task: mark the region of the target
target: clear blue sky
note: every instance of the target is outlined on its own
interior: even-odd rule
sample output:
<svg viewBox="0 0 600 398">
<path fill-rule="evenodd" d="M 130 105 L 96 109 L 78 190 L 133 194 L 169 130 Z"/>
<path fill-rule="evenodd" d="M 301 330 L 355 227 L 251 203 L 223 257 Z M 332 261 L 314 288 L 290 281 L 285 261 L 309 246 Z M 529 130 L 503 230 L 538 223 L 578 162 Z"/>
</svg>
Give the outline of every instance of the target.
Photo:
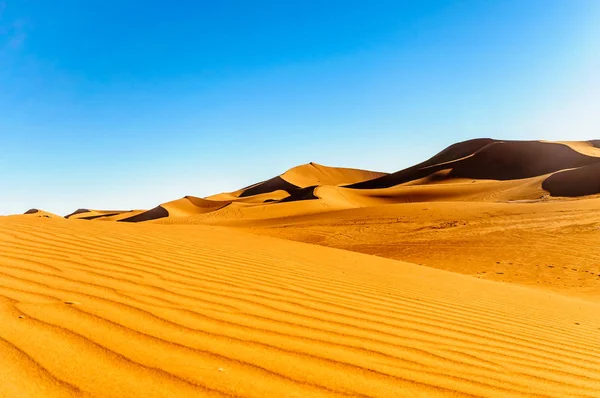
<svg viewBox="0 0 600 398">
<path fill-rule="evenodd" d="M 64 214 L 78 207 L 119 209 L 147 208 L 187 194 L 201 196 L 237 188 L 274 176 L 295 165 L 312 161 L 324 164 L 394 171 L 418 162 L 456 141 L 483 136 L 511 139 L 600 139 L 600 0 L 434 1 L 309 1 L 249 1 L 5 0 L 0 2 L 0 213 L 21 213 L 32 206 Z"/>
</svg>

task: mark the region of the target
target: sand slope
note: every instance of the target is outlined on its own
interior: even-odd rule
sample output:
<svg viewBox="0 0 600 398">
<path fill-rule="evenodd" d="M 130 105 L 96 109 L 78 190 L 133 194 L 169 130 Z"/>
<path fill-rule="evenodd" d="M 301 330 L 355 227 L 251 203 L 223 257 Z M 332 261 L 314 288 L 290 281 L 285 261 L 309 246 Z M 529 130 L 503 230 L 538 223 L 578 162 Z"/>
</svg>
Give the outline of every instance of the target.
<svg viewBox="0 0 600 398">
<path fill-rule="evenodd" d="M 344 209 L 316 214 L 294 215 L 278 218 L 223 220 L 220 224 L 243 228 L 257 234 L 316 244 L 412 262 L 480 278 L 531 286 L 581 297 L 600 302 L 600 253 L 597 246 L 600 241 L 600 198 L 545 202 L 541 201 L 501 203 L 489 202 L 443 202 L 409 203 L 370 207 Z"/>
<path fill-rule="evenodd" d="M 57 218 L 61 217 L 53 213 L 38 209 L 29 209 L 23 214 L 25 215 L 33 217 Z"/>
<path fill-rule="evenodd" d="M 320 185 L 347 185 L 370 180 L 387 175 L 386 173 L 357 169 L 334 167 L 330 167 L 311 162 L 311 163 L 295 167 L 282 174 L 281 178 L 290 183 L 302 188 Z"/>
<path fill-rule="evenodd" d="M 103 221 L 110 220 L 114 221 L 119 220 L 124 218 L 128 218 L 138 214 L 144 211 L 134 210 L 101 210 L 83 209 L 79 209 L 65 216 L 65 218 L 75 220 L 75 219 L 82 220 L 99 220 Z"/>
<path fill-rule="evenodd" d="M 596 396 L 600 388 L 600 305 L 553 294 L 469 277 L 392 260 L 210 227 L 90 222 L 17 216 L 0 218 L 0 397 L 100 396 L 104 397 L 291 396 L 488 396 Z"/>
</svg>

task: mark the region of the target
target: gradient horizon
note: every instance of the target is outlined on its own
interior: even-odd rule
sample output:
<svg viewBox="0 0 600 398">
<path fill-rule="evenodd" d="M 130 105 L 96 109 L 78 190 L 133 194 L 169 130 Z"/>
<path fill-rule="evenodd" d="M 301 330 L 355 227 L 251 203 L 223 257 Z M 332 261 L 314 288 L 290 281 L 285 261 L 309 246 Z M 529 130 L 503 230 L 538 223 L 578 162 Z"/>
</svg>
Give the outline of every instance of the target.
<svg viewBox="0 0 600 398">
<path fill-rule="evenodd" d="M 65 215 L 78 208 L 115 209 L 149 208 L 186 195 L 204 196 L 237 189 L 279 174 L 292 166 L 313 161 L 321 164 L 393 172 L 423 160 L 455 142 L 478 137 L 511 139 L 586 140 L 600 138 L 600 2 L 592 0 L 568 1 L 268 1 L 178 2 L 176 7 L 165 2 L 97 1 L 20 2 L 0 0 L 0 214 L 21 213 L 33 207 Z"/>
</svg>

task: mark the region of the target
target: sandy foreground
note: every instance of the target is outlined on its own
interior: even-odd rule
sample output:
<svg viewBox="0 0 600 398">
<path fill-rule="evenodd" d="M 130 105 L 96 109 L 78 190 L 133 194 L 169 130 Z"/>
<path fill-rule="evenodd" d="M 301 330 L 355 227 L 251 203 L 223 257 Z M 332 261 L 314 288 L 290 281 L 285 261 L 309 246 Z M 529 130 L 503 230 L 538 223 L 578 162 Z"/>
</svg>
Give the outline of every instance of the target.
<svg viewBox="0 0 600 398">
<path fill-rule="evenodd" d="M 248 233 L 242 229 L 200 225 L 169 225 L 117 223 L 22 216 L 0 217 L 0 397 L 98 396 L 103 397 L 269 396 L 278 397 L 363 396 L 375 397 L 415 396 L 600 396 L 600 303 L 567 294 L 479 278 L 371 255 Z"/>
</svg>

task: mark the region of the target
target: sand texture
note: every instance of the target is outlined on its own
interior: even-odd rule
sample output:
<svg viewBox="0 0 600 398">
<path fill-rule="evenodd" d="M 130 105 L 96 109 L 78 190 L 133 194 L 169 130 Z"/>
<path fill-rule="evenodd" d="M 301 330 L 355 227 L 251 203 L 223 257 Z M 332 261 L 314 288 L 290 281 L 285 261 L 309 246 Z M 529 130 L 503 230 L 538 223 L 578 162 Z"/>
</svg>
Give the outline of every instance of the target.
<svg viewBox="0 0 600 398">
<path fill-rule="evenodd" d="M 112 397 L 135 396 L 384 396 L 596 396 L 600 388 L 600 305 L 547 292 L 465 276 L 398 261 L 212 227 L 88 222 L 15 216 L 0 219 L 0 315 L 0 342 L 3 354 L 0 360 L 0 396 L 93 396 Z"/>
<path fill-rule="evenodd" d="M 309 163 L 244 188 L 206 197 L 187 196 L 144 210 L 77 210 L 65 217 L 37 209 L 0 219 L 0 397 L 319 397 L 324 396 L 401 397 L 471 396 L 492 397 L 600 397 L 600 142 L 501 141 L 484 138 L 454 144 L 420 164 L 390 174 Z"/>
</svg>

